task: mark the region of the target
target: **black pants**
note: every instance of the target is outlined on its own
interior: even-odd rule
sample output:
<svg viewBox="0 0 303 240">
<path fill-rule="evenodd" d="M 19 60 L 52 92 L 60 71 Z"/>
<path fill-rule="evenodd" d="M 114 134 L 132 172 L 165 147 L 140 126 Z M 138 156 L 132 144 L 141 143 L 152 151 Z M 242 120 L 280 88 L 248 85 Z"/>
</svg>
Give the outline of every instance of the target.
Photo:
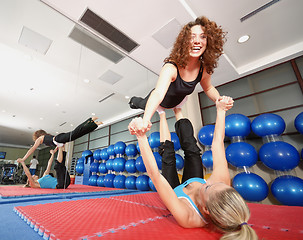
<svg viewBox="0 0 303 240">
<path fill-rule="evenodd" d="M 84 122 L 75 128 L 73 131 L 65 133 L 61 133 L 56 136 L 55 137 L 55 141 L 59 143 L 64 143 L 74 141 L 74 140 L 83 136 L 86 134 L 91 132 L 97 128 L 98 126 L 92 119 L 91 117 Z"/>
<path fill-rule="evenodd" d="M 151 94 L 154 89 L 144 98 L 140 97 L 137 97 L 135 96 L 131 98 L 129 104 L 132 109 L 140 109 L 145 110 L 146 105 L 149 98 Z"/>
<path fill-rule="evenodd" d="M 66 154 L 67 154 L 64 150 L 63 153 L 63 160 L 60 164 L 60 162 L 56 160 L 54 168 L 56 172 L 56 175 L 58 183 L 56 187 L 58 188 L 56 189 L 66 189 L 70 184 L 70 176 L 65 166 Z"/>
<path fill-rule="evenodd" d="M 187 119 L 179 119 L 175 124 L 175 129 L 180 141 L 181 147 L 184 152 L 184 168 L 183 172 L 182 183 L 191 178 L 196 177 L 203 178 L 203 169 L 201 157 L 200 149 L 197 145 L 197 141 L 194 136 L 193 128 L 191 122 Z M 173 189 L 174 188 L 181 184 L 180 183 L 177 172 L 176 167 L 176 163 L 174 147 L 173 142 L 166 140 L 159 148 L 159 152 L 162 157 L 162 174 L 167 180 Z"/>
</svg>

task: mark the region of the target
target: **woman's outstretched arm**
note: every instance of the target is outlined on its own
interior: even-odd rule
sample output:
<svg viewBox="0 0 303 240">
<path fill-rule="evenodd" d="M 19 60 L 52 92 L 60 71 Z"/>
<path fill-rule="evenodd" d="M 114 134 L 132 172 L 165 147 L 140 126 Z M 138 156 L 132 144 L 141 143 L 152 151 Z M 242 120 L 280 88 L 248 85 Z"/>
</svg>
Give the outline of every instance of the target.
<svg viewBox="0 0 303 240">
<path fill-rule="evenodd" d="M 226 158 L 224 145 L 225 129 L 225 119 L 226 111 L 228 110 L 231 99 L 230 97 L 223 96 L 220 100 L 216 100 L 217 115 L 216 120 L 215 128 L 212 145 L 213 167 L 213 171 L 208 181 L 212 183 L 217 182 L 223 182 L 230 185 L 230 177 L 228 168 L 228 164 Z"/>
</svg>

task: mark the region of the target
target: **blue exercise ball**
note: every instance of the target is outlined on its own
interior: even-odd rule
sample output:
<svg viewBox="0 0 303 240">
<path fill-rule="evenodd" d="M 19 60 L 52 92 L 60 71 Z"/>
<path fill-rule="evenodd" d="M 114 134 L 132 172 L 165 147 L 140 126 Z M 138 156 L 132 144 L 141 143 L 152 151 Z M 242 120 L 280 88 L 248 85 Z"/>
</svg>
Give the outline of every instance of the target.
<svg viewBox="0 0 303 240">
<path fill-rule="evenodd" d="M 234 177 L 234 178 L 232 182 L 232 186 L 236 189 L 243 198 L 248 201 L 258 202 L 264 200 L 268 195 L 269 189 L 267 183 L 261 177 L 256 174 L 252 173 L 247 173 L 243 172 L 238 174 Z"/>
<path fill-rule="evenodd" d="M 254 133 L 259 136 L 262 137 L 269 135 L 280 135 L 284 132 L 285 128 L 285 122 L 282 117 L 278 115 L 270 113 L 266 113 L 268 114 L 262 114 L 255 118 L 252 122 L 251 126 Z"/>
<path fill-rule="evenodd" d="M 97 186 L 98 175 L 93 175 L 89 177 L 89 185 L 92 186 Z"/>
<path fill-rule="evenodd" d="M 227 116 L 225 120 L 225 135 L 231 138 L 237 136 L 241 136 L 243 137 L 248 136 L 251 131 L 251 123 L 250 119 L 246 116 L 242 114 L 231 114 Z"/>
<path fill-rule="evenodd" d="M 130 144 L 125 148 L 125 152 L 128 157 L 135 157 L 138 153 L 138 151 L 135 144 Z"/>
<path fill-rule="evenodd" d="M 176 169 L 179 170 L 183 169 L 184 165 L 184 161 L 183 157 L 179 154 L 176 153 L 175 155 L 176 161 Z"/>
<path fill-rule="evenodd" d="M 104 180 L 105 176 L 102 176 L 102 175 L 98 177 L 97 181 L 97 185 L 100 187 L 105 187 L 104 182 Z"/>
<path fill-rule="evenodd" d="M 135 165 L 136 161 L 135 159 L 128 159 L 125 164 L 125 170 L 130 173 L 135 173 L 137 170 Z"/>
<path fill-rule="evenodd" d="M 148 180 L 149 182 L 149 177 L 146 175 L 141 175 L 137 177 L 136 182 L 136 188 L 139 190 L 144 191 L 148 191 L 150 190 Z"/>
<path fill-rule="evenodd" d="M 99 165 L 99 163 L 95 161 L 92 163 L 91 162 L 90 168 L 90 172 L 95 173 L 99 172 L 98 171 Z"/>
<path fill-rule="evenodd" d="M 113 183 L 113 184 L 115 188 L 119 188 L 124 189 L 125 187 L 125 183 L 126 177 L 123 175 L 118 175 L 114 178 Z"/>
<path fill-rule="evenodd" d="M 114 187 L 113 183 L 114 179 L 116 176 L 115 174 L 106 174 L 104 178 L 104 186 L 107 187 L 112 188 Z"/>
<path fill-rule="evenodd" d="M 104 174 L 108 172 L 108 170 L 106 166 L 106 164 L 107 163 L 103 162 L 99 164 L 98 170 L 99 172 Z"/>
<path fill-rule="evenodd" d="M 160 170 L 162 169 L 162 159 L 161 155 L 157 152 L 153 152 L 153 154 L 155 158 L 159 171 Z"/>
<path fill-rule="evenodd" d="M 101 151 L 102 150 L 98 149 L 94 151 L 93 156 L 95 160 L 101 160 L 101 156 L 100 153 L 101 155 Z"/>
<path fill-rule="evenodd" d="M 107 152 L 110 158 L 110 156 L 115 156 L 115 154 L 116 154 L 114 149 L 114 145 L 109 145 L 107 149 Z"/>
<path fill-rule="evenodd" d="M 109 155 L 107 151 L 107 148 L 105 148 L 101 150 L 100 156 L 102 160 L 108 160 L 109 159 Z"/>
<path fill-rule="evenodd" d="M 115 159 L 114 158 L 113 165 L 113 170 L 119 172 L 123 172 L 125 169 L 125 164 L 126 160 L 124 158 L 120 157 Z"/>
<path fill-rule="evenodd" d="M 142 172 L 146 172 L 146 169 L 143 161 L 142 156 L 139 156 L 136 160 L 135 164 L 137 171 Z"/>
<path fill-rule="evenodd" d="M 152 191 L 157 191 L 150 177 L 148 181 L 149 186 Z"/>
<path fill-rule="evenodd" d="M 140 153 L 140 149 L 138 141 L 136 145 L 136 146 L 138 153 Z"/>
<path fill-rule="evenodd" d="M 82 157 L 77 160 L 77 164 L 81 164 L 80 163 L 84 164 L 85 159 L 86 158 Z"/>
<path fill-rule="evenodd" d="M 245 142 L 237 142 L 230 144 L 226 149 L 226 158 L 228 162 L 232 165 L 236 167 L 250 167 L 256 164 L 257 160 L 258 160 L 258 156 L 257 152 L 253 146 Z"/>
<path fill-rule="evenodd" d="M 171 132 L 171 141 L 172 141 L 174 145 L 174 149 L 176 150 L 179 150 L 181 147 L 180 142 L 178 136 L 175 132 Z"/>
<path fill-rule="evenodd" d="M 152 132 L 148 138 L 148 142 L 151 148 L 156 148 L 160 146 L 160 133 L 158 132 L 153 132 L 153 134 Z"/>
<path fill-rule="evenodd" d="M 77 163 L 76 168 L 76 172 L 80 174 L 83 174 L 84 170 L 84 163 Z"/>
<path fill-rule="evenodd" d="M 199 131 L 198 135 L 198 139 L 201 144 L 205 146 L 209 146 L 213 144 L 212 143 L 214 133 L 215 125 L 204 125 Z"/>
<path fill-rule="evenodd" d="M 280 141 L 276 141 L 278 142 L 272 142 L 266 143 L 260 148 L 259 153 L 260 160 L 268 167 L 272 169 L 281 171 L 285 171 L 293 169 L 298 166 L 300 160 L 300 156 L 299 153 L 295 147 L 288 143 Z"/>
<path fill-rule="evenodd" d="M 300 115 L 299 113 L 295 119 L 294 123 L 295 127 L 299 133 L 303 134 L 303 112 L 300 113 Z"/>
<path fill-rule="evenodd" d="M 285 205 L 292 206 L 303 206 L 303 180 L 300 178 L 293 176 L 289 175 L 285 175 L 279 177 L 274 180 L 271 186 L 271 191 L 275 198 L 281 203 Z"/>
<path fill-rule="evenodd" d="M 125 187 L 128 189 L 137 189 L 136 186 L 136 179 L 137 177 L 132 175 L 127 177 L 126 178 L 125 183 Z"/>
<path fill-rule="evenodd" d="M 86 150 L 82 152 L 82 157 L 87 158 L 89 156 L 93 156 L 93 154 L 90 150 Z"/>
<path fill-rule="evenodd" d="M 119 140 L 116 144 L 115 142 L 114 149 L 116 156 L 117 154 L 121 154 L 121 155 L 125 154 L 125 152 L 126 144 L 124 142 L 120 141 Z"/>
<path fill-rule="evenodd" d="M 109 170 L 114 170 L 113 167 L 113 163 L 114 159 L 110 159 L 106 161 L 106 168 Z"/>
<path fill-rule="evenodd" d="M 206 151 L 205 151 L 201 157 L 203 166 L 208 169 L 212 169 L 213 167 L 213 162 L 212 151 L 210 150 Z"/>
</svg>

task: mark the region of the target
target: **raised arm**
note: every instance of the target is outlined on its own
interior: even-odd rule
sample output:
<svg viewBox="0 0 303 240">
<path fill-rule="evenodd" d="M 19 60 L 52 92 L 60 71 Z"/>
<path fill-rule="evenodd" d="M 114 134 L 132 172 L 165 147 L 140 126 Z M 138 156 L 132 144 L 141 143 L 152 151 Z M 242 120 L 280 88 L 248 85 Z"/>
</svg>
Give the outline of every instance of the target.
<svg viewBox="0 0 303 240">
<path fill-rule="evenodd" d="M 43 175 L 43 178 L 46 174 L 47 176 L 50 172 L 51 168 L 54 158 L 55 152 L 54 150 L 50 150 L 50 155 L 51 153 L 50 159 L 49 159 L 47 167 Z"/>
<path fill-rule="evenodd" d="M 173 215 L 176 220 L 181 226 L 186 227 L 190 227 L 187 225 L 188 213 L 181 205 L 180 201 L 176 195 L 172 188 L 165 178 L 160 174 L 156 161 L 149 145 L 148 140 L 144 132 L 140 131 L 141 126 L 143 123 L 142 118 L 135 118 L 129 125 L 129 129 L 131 133 L 136 135 L 139 143 L 140 150 L 147 172 L 153 183 L 160 197 L 168 209 Z"/>
<path fill-rule="evenodd" d="M 163 66 L 161 71 L 159 77 L 156 87 L 151 94 L 147 102 L 145 110 L 143 119 L 144 123 L 143 125 L 144 129 L 145 132 L 149 130 L 148 125 L 150 129 L 150 121 L 157 108 L 164 98 L 166 94 L 170 84 L 176 77 L 177 75 L 177 70 L 175 66 L 171 64 L 168 63 Z"/>
<path fill-rule="evenodd" d="M 22 159 L 24 162 L 31 154 L 35 153 L 34 152 L 38 147 L 38 146 L 42 144 L 43 140 L 43 138 L 41 138 L 45 136 L 40 136 L 38 139 L 37 138 L 34 144 L 27 152 Z"/>
<path fill-rule="evenodd" d="M 228 168 L 228 164 L 226 158 L 224 145 L 225 129 L 225 115 L 229 105 L 232 100 L 230 97 L 223 96 L 221 100 L 217 100 L 216 102 L 217 114 L 215 128 L 212 145 L 213 167 L 213 171 L 208 181 L 211 183 L 218 182 L 223 182 L 230 185 L 230 177 Z"/>
</svg>

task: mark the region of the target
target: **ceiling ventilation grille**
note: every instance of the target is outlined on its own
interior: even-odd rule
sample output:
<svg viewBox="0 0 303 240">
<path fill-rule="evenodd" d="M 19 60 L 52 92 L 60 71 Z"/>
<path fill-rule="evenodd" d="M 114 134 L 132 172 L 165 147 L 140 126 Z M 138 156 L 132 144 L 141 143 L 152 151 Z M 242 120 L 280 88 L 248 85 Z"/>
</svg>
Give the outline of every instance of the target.
<svg viewBox="0 0 303 240">
<path fill-rule="evenodd" d="M 130 52 L 138 46 L 138 44 L 106 21 L 100 17 L 95 13 L 89 9 L 87 9 L 84 14 L 81 18 L 80 21 L 84 23 L 117 45 L 129 53 Z"/>
<path fill-rule="evenodd" d="M 104 74 L 99 77 L 99 80 L 106 82 L 112 85 L 113 85 L 122 79 L 122 76 L 110 70 L 109 70 L 104 73 Z"/>
<path fill-rule="evenodd" d="M 264 4 L 264 5 L 249 13 L 241 18 L 240 19 L 241 23 L 242 22 L 253 16 L 261 11 L 262 11 L 274 4 L 280 1 L 281 0 L 273 0 L 271 1 L 266 4 Z"/>
<path fill-rule="evenodd" d="M 119 53 L 115 50 L 114 50 L 105 43 L 100 42 L 102 41 L 96 40 L 96 37 L 91 36 L 87 31 L 83 29 L 83 30 L 75 26 L 69 35 L 70 38 L 84 46 L 102 56 L 106 58 L 115 63 L 117 63 L 122 59 L 125 57 Z"/>
<path fill-rule="evenodd" d="M 115 93 L 112 93 L 103 98 L 99 100 L 99 104 L 100 103 L 115 95 Z"/>
</svg>

